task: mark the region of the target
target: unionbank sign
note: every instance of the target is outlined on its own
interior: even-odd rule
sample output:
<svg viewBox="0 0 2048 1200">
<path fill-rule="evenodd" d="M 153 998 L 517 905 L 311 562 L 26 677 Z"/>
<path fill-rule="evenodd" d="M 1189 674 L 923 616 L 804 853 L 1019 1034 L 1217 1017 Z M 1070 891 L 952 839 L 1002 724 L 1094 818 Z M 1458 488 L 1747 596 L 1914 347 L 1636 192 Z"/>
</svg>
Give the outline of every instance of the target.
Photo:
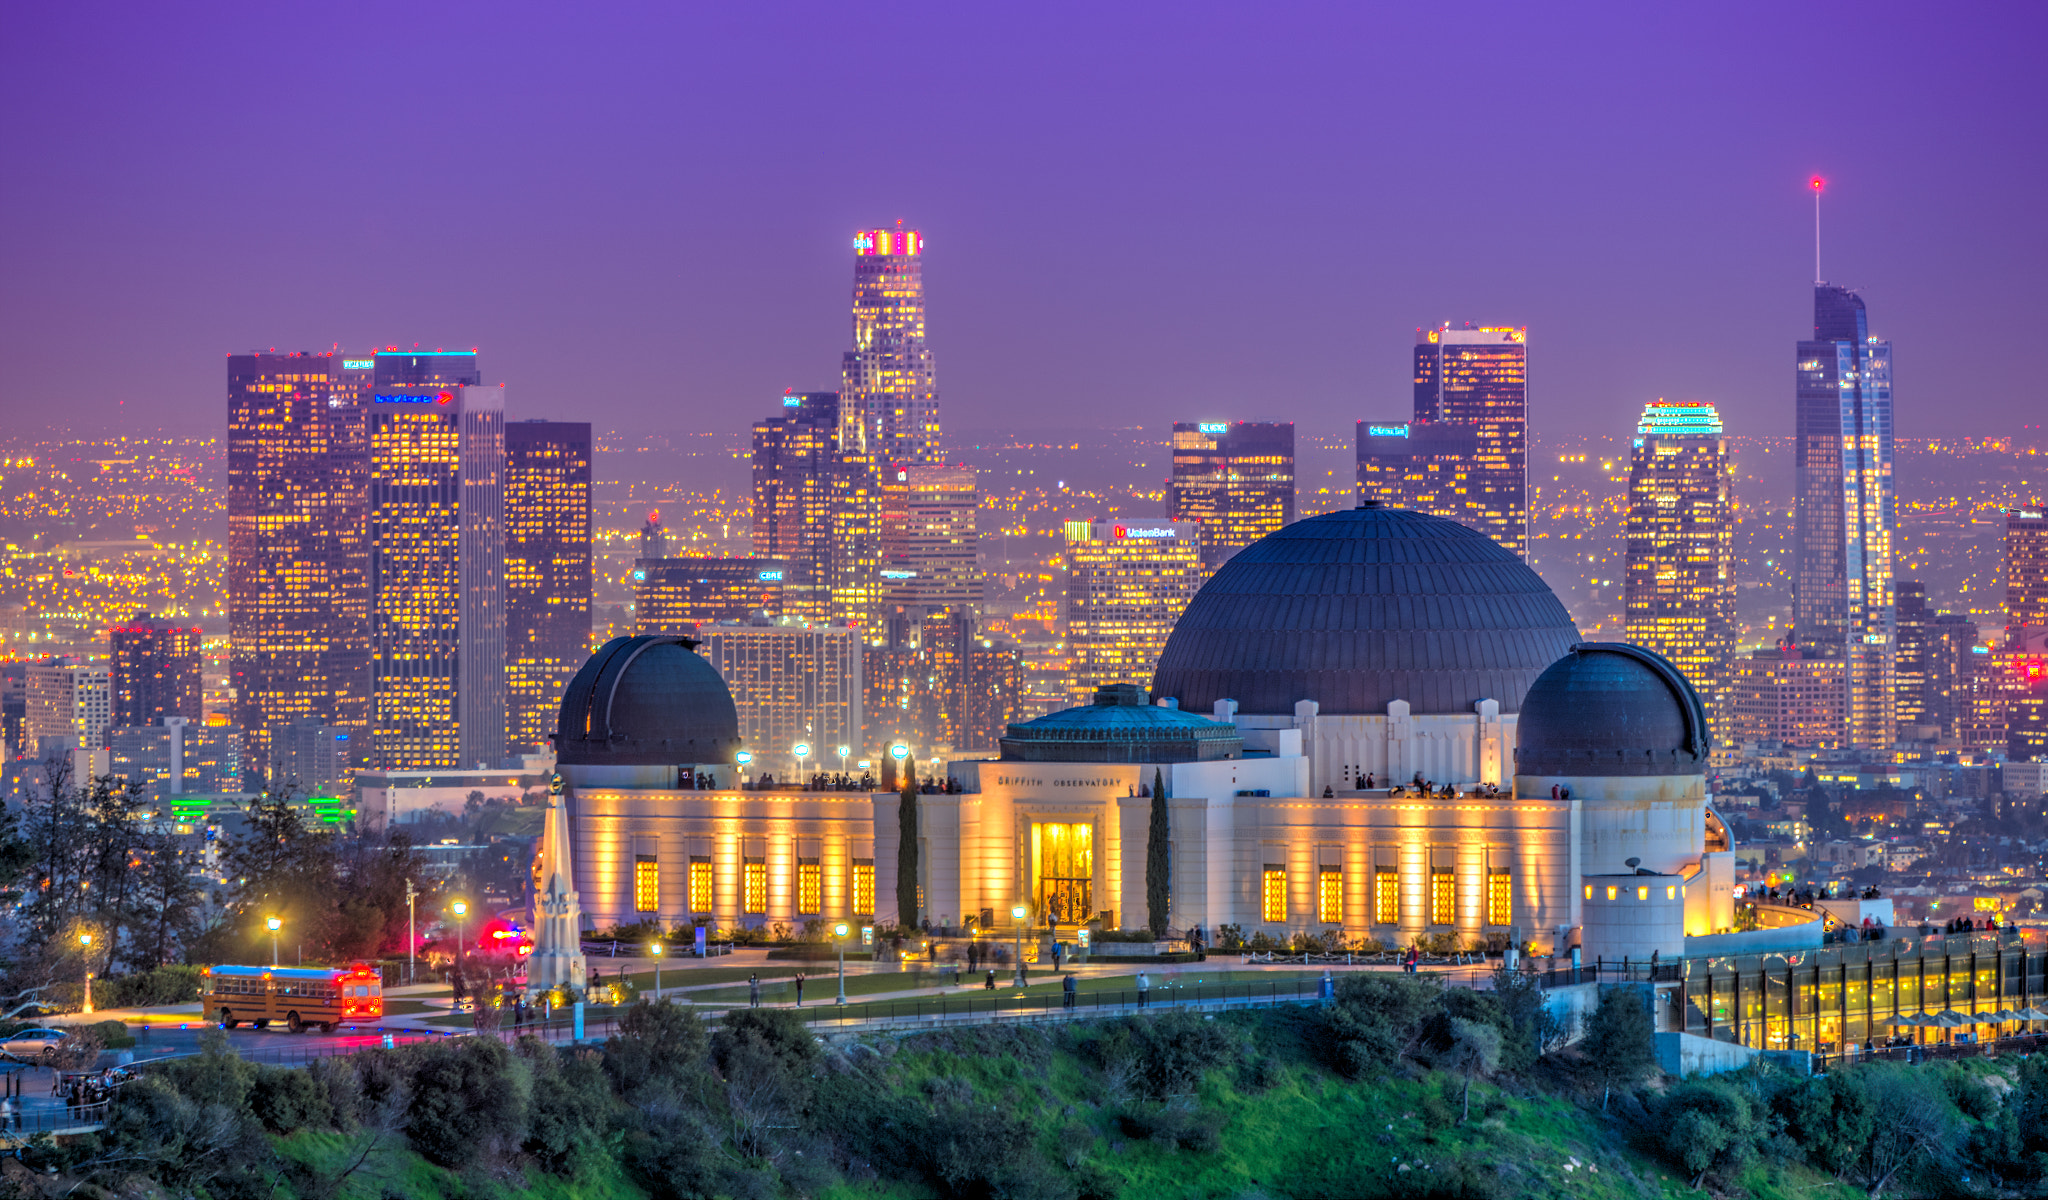
<svg viewBox="0 0 2048 1200">
<path fill-rule="evenodd" d="M 1114 537 L 1118 539 L 1148 539 L 1152 540 L 1173 538 L 1178 535 L 1172 527 L 1128 527 L 1121 524 L 1114 526 Z"/>
</svg>

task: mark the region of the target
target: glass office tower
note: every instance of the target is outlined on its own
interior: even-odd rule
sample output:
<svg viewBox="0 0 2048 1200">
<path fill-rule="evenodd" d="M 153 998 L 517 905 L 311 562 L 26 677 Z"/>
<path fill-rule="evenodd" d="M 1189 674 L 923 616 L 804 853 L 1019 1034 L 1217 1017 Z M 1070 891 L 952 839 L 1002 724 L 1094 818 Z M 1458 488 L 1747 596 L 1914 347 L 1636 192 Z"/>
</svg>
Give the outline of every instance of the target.
<svg viewBox="0 0 2048 1200">
<path fill-rule="evenodd" d="M 1680 669 L 1694 685 L 1704 704 L 1718 744 L 1726 744 L 1730 722 L 1730 673 L 1735 641 L 1734 615 L 1732 461 L 1715 406 L 1659 401 L 1646 405 L 1633 440 L 1628 507 L 1624 522 L 1625 640 L 1660 653 Z"/>
<path fill-rule="evenodd" d="M 369 496 L 372 609 L 372 767 L 379 770 L 471 769 L 500 766 L 506 757 L 505 448 L 503 388 L 481 386 L 475 355 L 380 354 L 369 416 L 371 474 Z"/>
<path fill-rule="evenodd" d="M 1244 547 L 1296 520 L 1295 437 L 1292 422 L 1194 422 L 1173 425 L 1172 465 L 1167 497 L 1169 519 L 1200 523 L 1205 566 L 1211 573 Z"/>
<path fill-rule="evenodd" d="M 589 655 L 593 580 L 591 549 L 591 427 L 589 423 L 533 419 L 505 424 L 505 581 L 509 744 L 513 753 L 541 753 L 547 748 L 567 684 Z"/>
<path fill-rule="evenodd" d="M 926 307 L 922 276 L 924 241 L 918 231 L 898 229 L 861 230 L 854 238 L 853 348 L 845 353 L 842 369 L 844 448 L 873 454 L 879 463 L 935 463 L 941 461 L 939 412 L 932 355 L 926 340 Z"/>
<path fill-rule="evenodd" d="M 1527 328 L 1489 327 L 1454 329 L 1447 326 L 1419 332 L 1414 357 L 1414 424 L 1421 426 L 1453 426 L 1469 432 L 1471 448 L 1458 468 L 1462 479 L 1440 506 L 1454 510 L 1443 514 L 1486 534 L 1525 559 L 1528 551 Z"/>
<path fill-rule="evenodd" d="M 361 733 L 368 729 L 370 700 L 368 547 L 365 534 L 368 475 L 366 412 L 375 359 L 305 353 L 258 353 L 228 357 L 227 461 L 229 665 L 233 723 L 247 732 L 247 764 L 256 772 L 267 770 L 270 729 L 310 718 Z"/>
<path fill-rule="evenodd" d="M 789 569 L 781 590 L 782 615 L 800 619 L 870 625 L 876 621 L 881 598 L 882 480 L 875 456 L 864 448 L 860 423 L 843 421 L 844 402 L 840 393 L 790 393 L 783 395 L 781 415 L 755 423 L 752 433 L 752 549 L 756 556 L 781 560 Z"/>
<path fill-rule="evenodd" d="M 1896 529 L 1890 343 L 1870 336 L 1863 301 L 1847 288 L 1816 285 L 1814 337 L 1798 343 L 1795 411 L 1796 519 L 1795 631 L 1805 653 L 1845 663 L 1846 704 L 1843 743 L 1852 748 L 1888 748 L 1895 738 L 1895 613 L 1892 586 Z"/>
</svg>

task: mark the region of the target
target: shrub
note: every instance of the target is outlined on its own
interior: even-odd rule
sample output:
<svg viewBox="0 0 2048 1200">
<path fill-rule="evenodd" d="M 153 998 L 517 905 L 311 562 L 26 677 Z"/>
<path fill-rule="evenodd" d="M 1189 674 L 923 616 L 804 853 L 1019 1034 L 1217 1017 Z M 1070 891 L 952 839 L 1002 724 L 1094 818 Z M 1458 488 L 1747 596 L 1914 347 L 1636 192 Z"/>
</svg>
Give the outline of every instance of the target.
<svg viewBox="0 0 2048 1200">
<path fill-rule="evenodd" d="M 1760 1145 L 1772 1131 L 1744 1091 L 1721 1079 L 1693 1079 L 1671 1089 L 1655 1109 L 1655 1146 L 1664 1157 L 1687 1172 L 1697 1189 L 1710 1172 L 1726 1178 L 1757 1159 Z"/>
<path fill-rule="evenodd" d="M 1127 1083 L 1151 1098 L 1160 1099 L 1194 1092 L 1206 1071 L 1226 1065 L 1236 1057 L 1237 1041 L 1215 1023 L 1187 1010 L 1172 1010 L 1152 1018 L 1127 1017 L 1106 1024 L 1088 1047 L 1090 1057 L 1107 1074 L 1130 1073 Z"/>
<path fill-rule="evenodd" d="M 117 1020 L 106 1020 L 83 1028 L 90 1029 L 104 1049 L 124 1049 L 133 1048 L 137 1043 L 125 1023 Z"/>
<path fill-rule="evenodd" d="M 250 1109 L 268 1131 L 282 1135 L 309 1128 L 328 1129 L 335 1125 L 334 1111 L 324 1091 L 308 1070 L 258 1065 L 249 1094 Z"/>
<path fill-rule="evenodd" d="M 1424 1022 L 1436 1008 L 1440 989 L 1432 979 L 1396 974 L 1370 973 L 1347 976 L 1336 983 L 1335 1003 L 1319 1010 L 1318 1049 L 1329 1066 L 1352 1079 L 1387 1070 L 1422 1035 Z"/>
<path fill-rule="evenodd" d="M 1195 1151 L 1212 1151 L 1218 1146 L 1226 1119 L 1223 1113 L 1188 1103 L 1178 1102 L 1121 1113 L 1118 1124 L 1127 1137 L 1150 1141 L 1165 1148 Z"/>
<path fill-rule="evenodd" d="M 176 964 L 160 966 L 145 972 L 95 981 L 95 1000 L 98 1005 L 109 1008 L 154 1007 L 197 1002 L 205 970 L 198 966 Z"/>
<path fill-rule="evenodd" d="M 513 1071 L 510 1052 L 496 1039 L 462 1038 L 408 1047 L 404 1054 L 412 1067 L 411 1098 L 405 1130 L 414 1147 L 430 1162 L 460 1170 L 498 1159 L 527 1140 L 528 1099 Z"/>
<path fill-rule="evenodd" d="M 1655 1069 L 1654 1031 L 1644 987 L 1622 985 L 1605 990 L 1587 1023 L 1583 1049 L 1588 1070 L 1603 1089 L 1602 1112 L 1606 1110 L 1608 1097 L 1615 1085 L 1627 1087 Z"/>
<path fill-rule="evenodd" d="M 677 1005 L 639 1000 L 621 1014 L 617 1033 L 606 1041 L 602 1064 L 624 1098 L 635 1103 L 650 1088 L 674 1088 L 701 1062 L 707 1042 L 704 1026 L 695 1014 Z"/>
<path fill-rule="evenodd" d="M 516 1051 L 531 1067 L 531 1124 L 524 1146 L 547 1170 L 569 1176 L 584 1156 L 603 1153 L 612 1109 L 612 1095 L 599 1053 L 586 1050 L 559 1051 L 533 1036 L 521 1037 Z"/>
</svg>

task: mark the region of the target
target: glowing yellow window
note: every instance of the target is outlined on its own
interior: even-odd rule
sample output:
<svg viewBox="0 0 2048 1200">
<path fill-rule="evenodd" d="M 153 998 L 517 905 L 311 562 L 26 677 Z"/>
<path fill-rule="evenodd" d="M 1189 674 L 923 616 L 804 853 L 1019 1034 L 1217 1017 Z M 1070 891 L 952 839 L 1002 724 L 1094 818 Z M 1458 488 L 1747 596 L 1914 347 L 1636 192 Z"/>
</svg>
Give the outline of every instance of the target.
<svg viewBox="0 0 2048 1200">
<path fill-rule="evenodd" d="M 873 915 L 875 902 L 875 871 L 872 859 L 855 859 L 853 863 L 852 880 L 852 912 L 858 915 Z"/>
<path fill-rule="evenodd" d="M 747 858 L 743 864 L 743 912 L 750 914 L 765 914 L 767 906 L 767 872 L 765 860 L 760 858 Z"/>
<path fill-rule="evenodd" d="M 1330 924 L 1342 924 L 1344 919 L 1343 877 L 1341 868 L 1327 867 L 1321 869 L 1319 876 L 1318 905 L 1318 918 L 1320 922 Z"/>
<path fill-rule="evenodd" d="M 1376 870 L 1374 876 L 1374 920 L 1376 924 L 1395 925 L 1400 922 L 1400 904 L 1399 873 L 1394 870 Z"/>
<path fill-rule="evenodd" d="M 1613 886 L 1609 886 L 1605 888 L 1607 900 L 1612 901 L 1617 900 L 1617 887 Z"/>
<path fill-rule="evenodd" d="M 1511 876 L 1509 872 L 1496 870 L 1488 875 L 1487 906 L 1487 925 L 1506 926 L 1512 924 L 1512 895 Z"/>
<path fill-rule="evenodd" d="M 693 856 L 688 867 L 688 899 L 691 912 L 708 913 L 713 909 L 713 864 L 707 856 Z"/>
<path fill-rule="evenodd" d="M 821 911 L 821 866 L 816 858 L 799 858 L 797 868 L 797 912 L 801 914 L 815 914 Z"/>
<path fill-rule="evenodd" d="M 1640 885 L 1637 889 L 1637 899 L 1640 901 L 1647 901 L 1649 897 L 1649 887 Z"/>
<path fill-rule="evenodd" d="M 634 865 L 633 887 L 635 912 L 656 912 L 659 906 L 659 867 L 653 855 L 638 855 Z"/>
<path fill-rule="evenodd" d="M 1667 886 L 1667 900 L 1676 899 L 1678 894 L 1678 889 L 1675 885 Z"/>
<path fill-rule="evenodd" d="M 1455 874 L 1448 871 L 1435 871 L 1431 877 L 1431 923 L 1441 925 L 1455 924 L 1456 919 L 1455 898 Z"/>
<path fill-rule="evenodd" d="M 1287 893 L 1287 873 L 1284 865 L 1266 864 L 1263 874 L 1262 899 L 1262 920 L 1270 923 L 1286 921 L 1288 916 Z"/>
<path fill-rule="evenodd" d="M 1593 889 L 1592 885 L 1584 885 L 1584 899 L 1589 900 L 1593 899 Z"/>
</svg>

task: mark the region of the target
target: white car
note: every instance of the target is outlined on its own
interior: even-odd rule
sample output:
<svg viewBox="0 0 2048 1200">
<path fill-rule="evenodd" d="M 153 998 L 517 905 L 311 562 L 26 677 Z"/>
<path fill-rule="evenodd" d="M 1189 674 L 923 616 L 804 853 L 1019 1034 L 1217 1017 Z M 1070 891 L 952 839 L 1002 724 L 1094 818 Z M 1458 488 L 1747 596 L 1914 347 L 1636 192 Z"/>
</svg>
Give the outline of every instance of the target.
<svg viewBox="0 0 2048 1200">
<path fill-rule="evenodd" d="M 0 1041 L 0 1053 L 24 1062 L 40 1062 L 50 1057 L 59 1043 L 67 1034 L 63 1030 L 47 1028 L 32 1028 L 17 1032 Z"/>
</svg>

